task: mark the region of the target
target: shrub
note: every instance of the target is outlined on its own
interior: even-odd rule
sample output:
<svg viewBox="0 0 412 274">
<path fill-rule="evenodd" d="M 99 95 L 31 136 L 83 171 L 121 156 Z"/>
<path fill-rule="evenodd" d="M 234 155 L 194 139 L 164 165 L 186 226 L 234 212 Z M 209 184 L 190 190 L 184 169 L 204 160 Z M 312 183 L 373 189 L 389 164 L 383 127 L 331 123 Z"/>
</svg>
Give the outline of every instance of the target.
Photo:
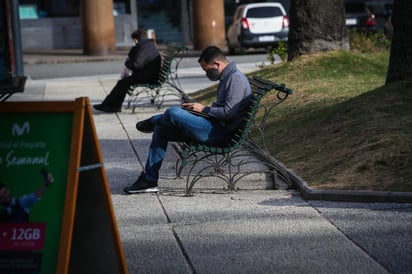
<svg viewBox="0 0 412 274">
<path fill-rule="evenodd" d="M 274 64 L 275 60 L 275 54 L 279 55 L 283 63 L 286 59 L 287 55 L 287 43 L 286 43 L 282 41 L 280 42 L 279 42 L 275 48 L 269 47 L 267 51 L 267 60 L 272 64 Z"/>
<path fill-rule="evenodd" d="M 366 52 L 386 50 L 390 48 L 391 44 L 391 38 L 381 32 L 358 32 L 353 30 L 349 31 L 350 47 L 351 51 L 358 52 Z"/>
</svg>

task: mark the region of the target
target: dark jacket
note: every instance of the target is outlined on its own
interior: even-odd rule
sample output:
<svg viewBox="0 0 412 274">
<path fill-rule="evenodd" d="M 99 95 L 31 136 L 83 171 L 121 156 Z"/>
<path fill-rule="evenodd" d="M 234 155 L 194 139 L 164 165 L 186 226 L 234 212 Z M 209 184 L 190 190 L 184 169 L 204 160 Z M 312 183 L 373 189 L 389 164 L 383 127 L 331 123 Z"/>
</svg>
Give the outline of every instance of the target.
<svg viewBox="0 0 412 274">
<path fill-rule="evenodd" d="M 128 54 L 128 58 L 125 63 L 126 67 L 131 70 L 135 73 L 144 68 L 148 64 L 152 61 L 160 58 L 160 54 L 157 48 L 152 39 L 147 39 L 138 43 L 130 50 Z"/>
</svg>

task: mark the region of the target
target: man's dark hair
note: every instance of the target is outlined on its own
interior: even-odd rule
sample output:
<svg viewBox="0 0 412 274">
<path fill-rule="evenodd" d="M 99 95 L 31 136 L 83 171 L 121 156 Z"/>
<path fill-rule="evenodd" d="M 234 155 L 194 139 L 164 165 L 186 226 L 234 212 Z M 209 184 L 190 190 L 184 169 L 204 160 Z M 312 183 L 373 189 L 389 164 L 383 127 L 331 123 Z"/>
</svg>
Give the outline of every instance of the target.
<svg viewBox="0 0 412 274">
<path fill-rule="evenodd" d="M 147 33 L 145 29 L 141 28 L 138 28 L 140 29 L 134 31 L 131 35 L 132 40 L 133 39 L 135 39 L 139 40 L 143 38 L 144 39 L 148 38 L 147 37 Z"/>
<path fill-rule="evenodd" d="M 209 64 L 215 61 L 216 60 L 227 61 L 227 60 L 224 54 L 218 47 L 214 46 L 209 46 L 203 50 L 198 60 L 199 64 L 202 60 L 203 61 L 208 64 Z"/>
<path fill-rule="evenodd" d="M 1 182 L 0 182 L 0 190 L 5 187 L 7 186 L 3 183 Z"/>
</svg>

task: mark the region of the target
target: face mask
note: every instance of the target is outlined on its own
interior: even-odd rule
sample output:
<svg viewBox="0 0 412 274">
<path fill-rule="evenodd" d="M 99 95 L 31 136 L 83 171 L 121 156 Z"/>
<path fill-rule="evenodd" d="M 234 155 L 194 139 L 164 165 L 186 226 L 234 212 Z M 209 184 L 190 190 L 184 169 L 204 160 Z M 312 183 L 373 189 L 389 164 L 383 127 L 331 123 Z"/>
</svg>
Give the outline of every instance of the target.
<svg viewBox="0 0 412 274">
<path fill-rule="evenodd" d="M 218 69 L 214 68 L 210 69 L 206 71 L 206 76 L 207 76 L 209 80 L 214 81 L 220 80 L 219 79 L 220 77 Z"/>
</svg>

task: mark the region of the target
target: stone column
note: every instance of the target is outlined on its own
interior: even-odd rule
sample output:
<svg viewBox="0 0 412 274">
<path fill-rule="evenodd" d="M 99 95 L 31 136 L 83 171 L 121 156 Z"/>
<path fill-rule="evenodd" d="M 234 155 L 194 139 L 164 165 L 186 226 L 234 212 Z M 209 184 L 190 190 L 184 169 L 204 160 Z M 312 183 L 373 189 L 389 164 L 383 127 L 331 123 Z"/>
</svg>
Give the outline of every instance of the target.
<svg viewBox="0 0 412 274">
<path fill-rule="evenodd" d="M 192 11 L 193 23 L 193 35 L 194 49 L 202 50 L 204 48 L 210 45 L 214 45 L 217 46 L 223 50 L 225 50 L 226 46 L 225 35 L 224 4 L 224 0 L 193 0 L 193 7 Z"/>
<path fill-rule="evenodd" d="M 82 29 L 83 41 L 83 53 L 87 55 L 96 55 L 103 56 L 115 51 L 115 34 L 114 27 L 113 4 L 113 0 L 80 0 L 81 10 Z"/>
</svg>

